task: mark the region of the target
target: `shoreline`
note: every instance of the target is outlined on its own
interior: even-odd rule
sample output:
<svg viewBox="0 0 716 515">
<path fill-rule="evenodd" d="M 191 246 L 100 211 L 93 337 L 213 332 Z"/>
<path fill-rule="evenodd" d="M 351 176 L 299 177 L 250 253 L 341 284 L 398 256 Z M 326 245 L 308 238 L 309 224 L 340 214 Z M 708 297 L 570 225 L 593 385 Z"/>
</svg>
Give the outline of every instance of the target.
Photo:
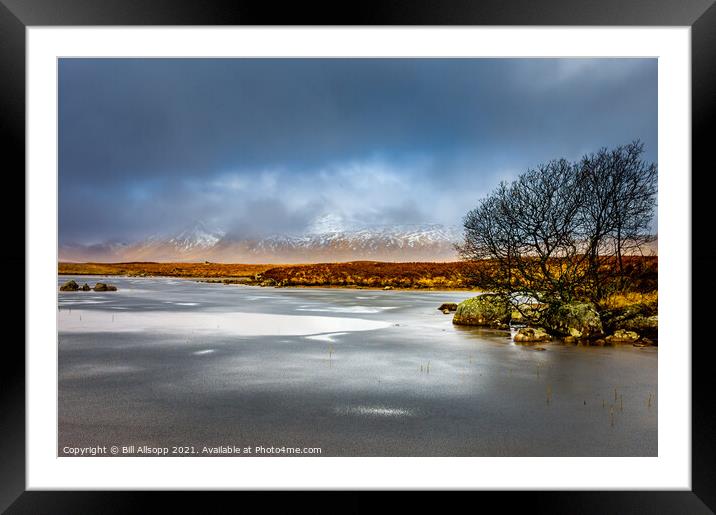
<svg viewBox="0 0 716 515">
<path fill-rule="evenodd" d="M 156 275 L 105 274 L 58 272 L 58 277 L 110 277 L 140 279 L 176 279 L 194 282 L 212 284 L 217 284 L 229 286 L 244 286 L 260 288 L 293 289 L 327 289 L 389 291 L 398 291 L 453 292 L 467 292 L 484 293 L 484 290 L 472 288 L 449 288 L 391 287 L 388 289 L 378 286 L 377 287 L 353 285 L 335 285 L 331 284 L 321 285 L 295 285 L 291 284 L 287 285 L 263 286 L 254 280 L 244 281 L 237 281 L 241 277 L 231 276 L 224 277 L 208 276 L 166 275 L 168 274 Z M 226 280 L 230 282 L 224 282 Z"/>
</svg>

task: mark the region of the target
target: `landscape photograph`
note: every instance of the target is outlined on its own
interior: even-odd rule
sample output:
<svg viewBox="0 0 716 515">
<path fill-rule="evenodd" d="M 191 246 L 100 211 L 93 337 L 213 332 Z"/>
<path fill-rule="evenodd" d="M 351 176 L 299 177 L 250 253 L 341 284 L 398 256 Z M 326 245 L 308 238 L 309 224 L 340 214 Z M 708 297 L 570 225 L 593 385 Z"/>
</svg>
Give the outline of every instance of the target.
<svg viewBox="0 0 716 515">
<path fill-rule="evenodd" d="M 524 457 L 658 456 L 658 61 L 650 58 L 63 58 L 58 60 L 57 455 L 64 457 Z"/>
</svg>

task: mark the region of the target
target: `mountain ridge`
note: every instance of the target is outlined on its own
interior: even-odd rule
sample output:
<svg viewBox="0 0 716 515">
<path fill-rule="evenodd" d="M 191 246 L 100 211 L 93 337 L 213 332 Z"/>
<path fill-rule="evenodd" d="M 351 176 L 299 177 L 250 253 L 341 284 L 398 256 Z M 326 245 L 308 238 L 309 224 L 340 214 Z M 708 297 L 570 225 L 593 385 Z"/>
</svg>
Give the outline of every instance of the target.
<svg viewBox="0 0 716 515">
<path fill-rule="evenodd" d="M 314 263 L 332 261 L 376 260 L 383 261 L 453 261 L 458 258 L 453 244 L 460 240 L 460 228 L 434 224 L 376 225 L 347 227 L 332 221 L 314 224 L 309 232 L 298 234 L 274 234 L 261 237 L 245 237 L 229 233 L 219 228 L 207 228 L 206 224 L 199 221 L 175 234 L 166 236 L 152 236 L 136 242 L 108 242 L 90 245 L 74 244 L 62 244 L 59 249 L 59 260 L 70 262 L 112 262 L 145 261 L 189 262 L 204 261 L 261 263 Z"/>
</svg>

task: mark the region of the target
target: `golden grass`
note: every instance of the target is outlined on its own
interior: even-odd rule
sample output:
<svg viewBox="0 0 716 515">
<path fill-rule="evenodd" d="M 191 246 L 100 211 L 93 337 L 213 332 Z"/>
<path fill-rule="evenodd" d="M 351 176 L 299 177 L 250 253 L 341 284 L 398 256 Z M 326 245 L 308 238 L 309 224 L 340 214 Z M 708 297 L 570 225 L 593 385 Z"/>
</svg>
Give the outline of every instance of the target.
<svg viewBox="0 0 716 515">
<path fill-rule="evenodd" d="M 283 286 L 340 286 L 378 288 L 459 289 L 471 288 L 472 280 L 470 276 L 480 264 L 465 262 L 410 262 L 406 263 L 366 261 L 355 261 L 342 263 L 327 263 L 296 265 L 286 265 L 272 268 L 261 273 L 261 278 Z"/>
<path fill-rule="evenodd" d="M 628 292 L 616 294 L 609 297 L 604 301 L 604 306 L 608 309 L 612 309 L 621 308 L 637 304 L 646 304 L 644 305 L 658 304 L 658 290 L 643 293 L 639 292 Z"/>
<path fill-rule="evenodd" d="M 277 265 L 233 264 L 209 263 L 167 263 L 145 262 L 115 263 L 71 263 L 59 262 L 58 267 L 59 275 L 117 275 L 140 276 L 163 276 L 201 278 L 208 277 L 253 277 L 257 274 L 269 269 Z"/>
</svg>

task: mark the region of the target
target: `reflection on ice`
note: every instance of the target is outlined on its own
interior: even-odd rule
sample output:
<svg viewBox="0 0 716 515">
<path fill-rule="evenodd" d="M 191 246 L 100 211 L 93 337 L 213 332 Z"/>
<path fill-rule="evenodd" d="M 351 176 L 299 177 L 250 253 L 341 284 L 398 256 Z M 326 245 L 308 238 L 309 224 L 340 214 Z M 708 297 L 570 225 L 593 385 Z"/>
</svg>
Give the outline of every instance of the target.
<svg viewBox="0 0 716 515">
<path fill-rule="evenodd" d="M 317 335 L 307 336 L 304 338 L 308 339 L 320 341 L 335 342 L 335 337 L 345 335 L 349 333 L 343 332 L 339 332 L 337 333 L 321 334 Z"/>
<path fill-rule="evenodd" d="M 105 300 L 83 299 L 63 299 L 61 298 L 58 302 L 60 306 L 69 305 L 73 305 L 78 304 L 76 305 L 91 304 L 101 304 L 110 302 L 109 300 Z"/>
<path fill-rule="evenodd" d="M 397 309 L 397 307 L 391 306 L 387 307 L 373 306 L 375 307 L 361 306 L 338 306 L 336 307 L 302 307 L 296 308 L 296 311 L 328 312 L 333 313 L 342 313 L 365 314 L 373 314 L 388 310 Z"/>
<path fill-rule="evenodd" d="M 335 410 L 338 414 L 363 416 L 374 417 L 399 417 L 414 416 L 413 410 L 402 408 L 392 408 L 381 406 L 357 406 L 355 407 L 351 407 L 339 408 Z"/>
<path fill-rule="evenodd" d="M 114 324 L 111 311 L 76 309 L 71 311 L 60 311 L 58 318 L 60 332 L 151 332 L 175 334 L 186 334 L 192 332 L 205 332 L 215 335 L 258 336 L 267 335 L 300 336 L 347 331 L 364 331 L 384 328 L 390 326 L 388 322 L 351 318 L 285 315 L 237 312 L 226 313 L 204 312 L 194 312 L 182 313 L 169 311 L 157 312 L 128 312 L 122 315 L 122 324 Z"/>
<path fill-rule="evenodd" d="M 67 379 L 72 378 L 79 378 L 100 377 L 108 375 L 122 374 L 126 374 L 138 372 L 142 370 L 140 367 L 125 365 L 113 365 L 102 363 L 90 363 L 88 364 L 76 365 L 63 372 L 62 376 Z"/>
</svg>

